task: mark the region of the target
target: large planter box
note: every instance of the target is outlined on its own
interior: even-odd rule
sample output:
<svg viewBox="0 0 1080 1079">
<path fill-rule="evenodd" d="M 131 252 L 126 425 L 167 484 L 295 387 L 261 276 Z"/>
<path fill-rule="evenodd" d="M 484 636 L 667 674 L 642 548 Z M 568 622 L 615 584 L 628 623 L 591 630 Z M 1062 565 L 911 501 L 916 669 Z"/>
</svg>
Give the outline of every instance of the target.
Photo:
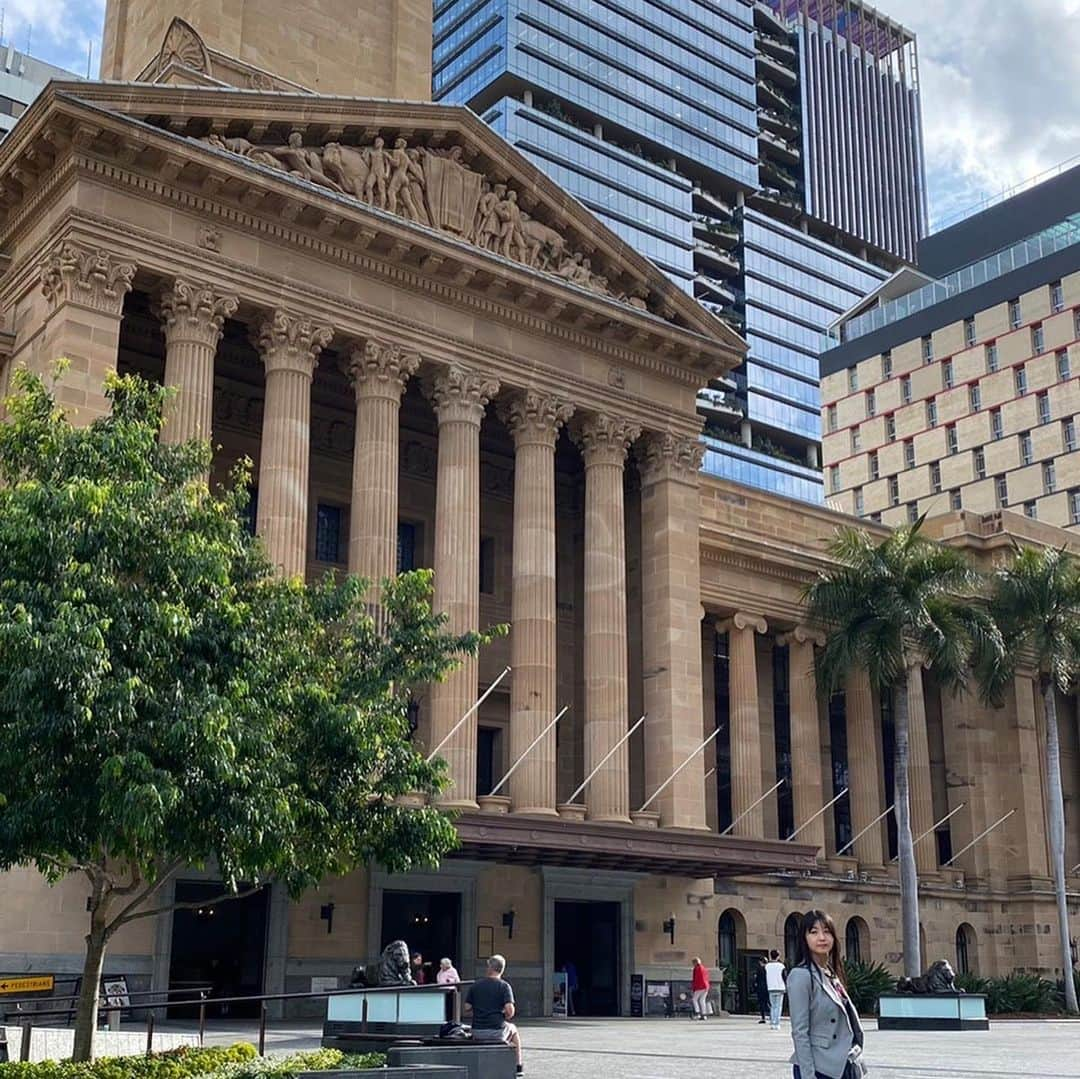
<svg viewBox="0 0 1080 1079">
<path fill-rule="evenodd" d="M 418 1064 L 414 1065 L 393 1066 L 373 1069 L 361 1069 L 298 1073 L 297 1079 L 393 1079 L 459 1079 L 469 1079 L 467 1068 L 463 1067 L 435 1064 Z"/>
<path fill-rule="evenodd" d="M 516 1055 L 512 1048 L 504 1045 L 478 1045 L 467 1042 L 454 1042 L 439 1046 L 402 1046 L 392 1047 L 387 1051 L 388 1063 L 392 1065 L 415 1064 L 446 1064 L 463 1066 L 467 1072 L 468 1079 L 515 1079 Z"/>
<path fill-rule="evenodd" d="M 989 1022 L 986 1012 L 986 996 L 981 994 L 944 993 L 924 994 L 904 994 L 895 993 L 880 995 L 878 1030 L 989 1030 Z"/>
</svg>

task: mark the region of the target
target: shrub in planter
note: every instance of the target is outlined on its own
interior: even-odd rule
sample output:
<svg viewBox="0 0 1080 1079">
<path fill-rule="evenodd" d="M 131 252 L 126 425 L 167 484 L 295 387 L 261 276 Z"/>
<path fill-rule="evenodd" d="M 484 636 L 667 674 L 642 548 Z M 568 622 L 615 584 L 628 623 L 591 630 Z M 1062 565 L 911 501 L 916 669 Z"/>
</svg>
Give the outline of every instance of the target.
<svg viewBox="0 0 1080 1079">
<path fill-rule="evenodd" d="M 849 996 L 856 1010 L 861 1014 L 870 1015 L 876 1013 L 879 995 L 895 990 L 896 979 L 883 964 L 853 960 L 844 964 L 845 979 Z"/>
<path fill-rule="evenodd" d="M 0 1079 L 191 1079 L 252 1061 L 257 1056 L 254 1047 L 246 1042 L 227 1047 L 185 1047 L 149 1057 L 142 1055 L 103 1058 L 90 1062 L 55 1061 L 29 1062 L 13 1062 L 0 1064 Z"/>
<path fill-rule="evenodd" d="M 208 1072 L 199 1079 L 292 1079 L 301 1073 L 329 1071 L 346 1069 L 353 1070 L 381 1068 L 385 1065 L 385 1055 L 378 1053 L 347 1055 L 336 1049 L 319 1049 L 278 1057 L 258 1057 L 226 1065 Z"/>
</svg>

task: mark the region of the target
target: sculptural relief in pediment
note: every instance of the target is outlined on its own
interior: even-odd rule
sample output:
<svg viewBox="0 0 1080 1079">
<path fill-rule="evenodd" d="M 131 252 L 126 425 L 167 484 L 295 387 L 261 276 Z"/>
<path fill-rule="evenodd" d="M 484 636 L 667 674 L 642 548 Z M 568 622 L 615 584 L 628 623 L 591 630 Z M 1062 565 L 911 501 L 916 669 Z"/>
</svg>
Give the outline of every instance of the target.
<svg viewBox="0 0 1080 1079">
<path fill-rule="evenodd" d="M 462 147 L 411 146 L 405 137 L 396 137 L 389 146 L 381 136 L 364 145 L 354 146 L 332 141 L 317 146 L 305 145 L 301 132 L 292 132 L 284 145 L 254 143 L 246 139 L 224 137 L 214 134 L 201 139 L 203 143 L 425 226 L 446 232 L 467 243 L 600 294 L 613 297 L 640 310 L 648 310 L 644 294 L 615 294 L 604 275 L 594 272 L 587 253 L 572 248 L 563 233 L 526 212 L 513 182 L 495 182 L 467 165 Z"/>
</svg>

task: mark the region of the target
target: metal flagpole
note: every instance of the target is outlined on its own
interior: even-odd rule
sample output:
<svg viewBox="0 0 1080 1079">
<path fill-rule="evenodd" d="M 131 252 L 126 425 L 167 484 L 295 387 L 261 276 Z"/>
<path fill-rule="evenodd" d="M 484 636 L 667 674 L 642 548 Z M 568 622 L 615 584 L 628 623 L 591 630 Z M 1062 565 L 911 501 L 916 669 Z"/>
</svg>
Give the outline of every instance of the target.
<svg viewBox="0 0 1080 1079">
<path fill-rule="evenodd" d="M 492 789 L 489 794 L 494 796 L 506 782 L 532 749 L 538 744 L 557 723 L 568 710 L 570 706 L 565 706 L 519 756 L 499 782 Z"/>
<path fill-rule="evenodd" d="M 978 842 L 1005 821 L 1018 811 L 1014 808 L 977 836 L 968 844 L 950 858 L 944 865 L 946 867 L 951 865 L 957 858 L 970 849 Z"/>
<path fill-rule="evenodd" d="M 797 828 L 785 841 L 791 841 L 804 829 L 811 823 L 826 812 L 829 808 L 842 798 L 849 791 L 846 786 L 841 792 L 828 802 L 818 811 Z"/>
<path fill-rule="evenodd" d="M 890 805 L 887 809 L 876 818 L 868 825 L 854 836 L 840 849 L 836 853 L 837 857 L 841 855 L 847 850 L 860 838 L 880 822 L 893 810 L 894 806 Z"/>
<path fill-rule="evenodd" d="M 675 770 L 646 801 L 640 808 L 639 812 L 643 812 L 655 799 L 678 775 L 681 771 L 693 761 L 720 732 L 721 728 L 717 727 L 690 756 L 685 759 Z"/>
<path fill-rule="evenodd" d="M 913 846 L 929 835 L 963 808 L 967 803 L 961 803 L 944 817 L 933 825 L 932 827 L 913 840 Z M 897 857 L 890 860 L 895 862 Z"/>
<path fill-rule="evenodd" d="M 614 745 L 605 755 L 568 799 L 568 803 L 572 804 L 577 796 L 585 789 L 601 768 L 641 725 L 645 720 L 648 713 L 644 713 L 639 719 Z"/>
<path fill-rule="evenodd" d="M 480 697 L 455 724 L 446 735 L 430 753 L 427 758 L 427 763 L 431 762 L 439 751 L 453 736 L 466 721 L 480 706 L 494 690 L 506 675 L 511 671 L 511 667 L 507 666 L 490 685 Z"/>
<path fill-rule="evenodd" d="M 738 822 L 750 813 L 754 809 L 763 802 L 785 782 L 785 778 L 781 778 L 781 780 L 777 783 L 743 811 L 736 817 L 732 821 L 728 826 L 720 835 L 724 836 L 730 833 Z"/>
</svg>

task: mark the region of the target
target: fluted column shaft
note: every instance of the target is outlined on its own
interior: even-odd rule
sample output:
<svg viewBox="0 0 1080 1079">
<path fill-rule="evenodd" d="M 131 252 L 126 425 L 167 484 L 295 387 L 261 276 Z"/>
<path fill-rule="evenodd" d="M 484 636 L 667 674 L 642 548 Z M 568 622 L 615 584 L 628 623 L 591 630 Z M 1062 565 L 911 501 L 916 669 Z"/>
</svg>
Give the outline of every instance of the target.
<svg viewBox="0 0 1080 1079">
<path fill-rule="evenodd" d="M 331 328 L 279 310 L 260 328 L 258 343 L 266 371 L 265 401 L 260 456 L 257 515 L 257 530 L 263 539 L 268 558 L 287 577 L 304 575 L 306 560 L 310 442 L 310 390 L 318 355 L 333 337 Z"/>
<path fill-rule="evenodd" d="M 210 439 L 212 435 L 214 371 L 217 348 L 221 338 L 225 319 L 234 315 L 238 305 L 238 297 L 219 294 L 212 289 L 178 278 L 160 300 L 166 342 L 165 385 L 177 391 L 167 404 L 161 436 L 162 443 L 174 444 L 196 439 Z"/>
<path fill-rule="evenodd" d="M 486 405 L 499 389 L 496 381 L 454 365 L 436 377 L 430 390 L 438 421 L 438 453 L 436 495 L 434 571 L 434 609 L 446 614 L 448 632 L 459 633 L 477 630 L 479 618 L 479 546 L 480 428 Z M 468 658 L 444 680 L 431 686 L 432 745 L 437 745 L 476 701 L 478 670 L 475 658 Z M 439 752 L 447 762 L 453 786 L 442 795 L 444 804 L 474 808 L 476 787 L 477 716 L 475 712 Z"/>
<path fill-rule="evenodd" d="M 882 836 L 883 824 L 870 828 L 871 822 L 884 810 L 882 770 L 879 765 L 879 732 L 870 679 L 864 670 L 850 672 L 845 689 L 849 790 L 853 836 L 869 828 L 846 853 L 853 854 L 862 865 L 881 866 L 884 862 Z"/>
<path fill-rule="evenodd" d="M 585 773 L 590 773 L 628 730 L 628 667 L 624 471 L 627 449 L 641 431 L 627 421 L 604 415 L 594 415 L 582 424 L 578 434 L 584 457 L 586 479 L 584 577 Z M 629 812 L 628 746 L 624 742 L 595 776 L 586 790 L 588 817 L 601 820 L 627 820 Z"/>
<path fill-rule="evenodd" d="M 766 620 L 756 615 L 737 613 L 728 625 L 729 643 L 729 709 L 733 834 L 737 836 L 760 837 L 764 836 L 764 812 L 762 804 L 749 808 L 762 794 L 762 755 L 756 651 L 756 634 L 766 632 Z"/>
<path fill-rule="evenodd" d="M 564 402 L 529 390 L 512 395 L 502 413 L 515 443 L 511 623 L 510 762 L 518 760 L 555 716 L 559 706 L 556 697 L 556 616 L 555 445 L 559 429 L 569 418 L 573 408 Z M 556 804 L 556 732 L 553 728 L 528 754 L 510 780 L 510 795 L 514 812 L 554 814 Z"/>
<path fill-rule="evenodd" d="M 343 365 L 354 386 L 356 405 L 348 561 L 349 572 L 370 581 L 368 601 L 377 604 L 383 580 L 396 576 L 397 554 L 399 444 L 399 419 L 401 399 L 408 379 L 419 367 L 419 356 L 373 340 L 367 340 L 362 346 L 351 350 Z"/>
<path fill-rule="evenodd" d="M 814 657 L 815 638 L 799 627 L 782 641 L 788 645 L 790 700 L 790 729 L 792 776 L 793 816 L 795 829 L 805 826 L 798 836 L 798 842 L 816 846 L 825 855 L 825 815 L 819 812 L 827 799 L 822 793 L 822 764 L 820 723 Z"/>
<path fill-rule="evenodd" d="M 644 673 L 644 707 L 649 717 L 644 728 L 646 797 L 654 793 L 695 751 L 702 742 L 700 553 L 698 472 L 703 448 L 697 439 L 650 432 L 643 440 L 639 453 L 641 480 L 642 649 Z M 649 807 L 660 812 L 662 826 L 705 828 L 704 784 L 706 752 L 689 764 Z"/>
<path fill-rule="evenodd" d="M 1016 801 L 1017 814 L 1002 827 L 1010 830 L 1011 876 L 1045 878 L 1050 874 L 1048 857 L 1046 820 L 1042 775 L 1043 741 L 1037 717 L 1038 684 L 1031 674 L 1020 672 L 1014 678 L 1015 710 L 1010 732 L 1012 743 L 1005 757 L 1011 757 L 1017 774 Z"/>
<path fill-rule="evenodd" d="M 912 838 L 916 839 L 935 824 L 934 816 L 929 747 L 921 663 L 913 663 L 908 670 L 909 775 Z M 916 868 L 920 873 L 935 872 L 938 868 L 936 840 L 932 833 L 915 845 Z"/>
</svg>

